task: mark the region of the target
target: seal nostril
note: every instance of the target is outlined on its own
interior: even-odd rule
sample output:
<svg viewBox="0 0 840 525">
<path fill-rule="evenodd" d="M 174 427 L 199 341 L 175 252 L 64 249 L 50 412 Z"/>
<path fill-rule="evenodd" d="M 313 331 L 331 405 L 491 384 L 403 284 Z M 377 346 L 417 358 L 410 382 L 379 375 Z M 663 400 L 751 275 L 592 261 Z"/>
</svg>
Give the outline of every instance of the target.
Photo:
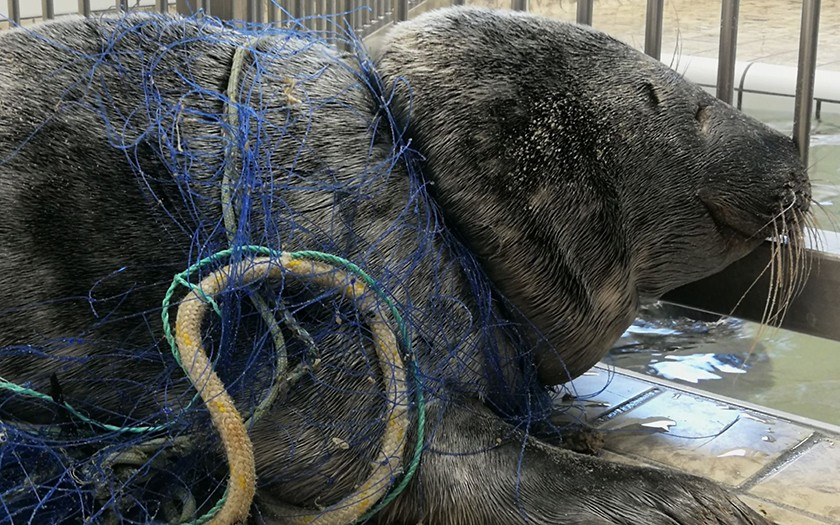
<svg viewBox="0 0 840 525">
<path fill-rule="evenodd" d="M 642 90 L 647 97 L 650 105 L 655 108 L 658 107 L 661 101 L 652 83 L 646 81 L 642 86 Z"/>
<path fill-rule="evenodd" d="M 701 124 L 704 124 L 708 117 L 708 113 L 707 111 L 708 107 L 698 103 L 697 109 L 695 113 L 695 120 Z"/>
<path fill-rule="evenodd" d="M 708 133 L 709 129 L 710 111 L 709 106 L 701 104 L 698 104 L 694 117 L 696 122 L 700 125 L 702 132 Z"/>
</svg>

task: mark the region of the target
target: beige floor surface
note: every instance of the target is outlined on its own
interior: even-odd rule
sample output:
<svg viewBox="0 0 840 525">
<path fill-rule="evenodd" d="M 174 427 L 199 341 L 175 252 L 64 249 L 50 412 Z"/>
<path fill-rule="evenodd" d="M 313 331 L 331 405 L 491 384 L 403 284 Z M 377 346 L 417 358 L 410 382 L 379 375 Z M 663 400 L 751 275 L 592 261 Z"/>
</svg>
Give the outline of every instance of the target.
<svg viewBox="0 0 840 525">
<path fill-rule="evenodd" d="M 840 525 L 840 428 L 779 413 L 771 413 L 761 407 L 749 407 L 732 400 L 716 398 L 660 380 L 653 380 L 635 374 L 598 367 L 574 381 L 573 400 L 568 402 L 567 418 L 577 421 L 584 420 L 603 432 L 606 439 L 604 456 L 617 460 L 675 469 L 715 480 L 739 494 L 751 506 L 782 525 Z"/>
</svg>

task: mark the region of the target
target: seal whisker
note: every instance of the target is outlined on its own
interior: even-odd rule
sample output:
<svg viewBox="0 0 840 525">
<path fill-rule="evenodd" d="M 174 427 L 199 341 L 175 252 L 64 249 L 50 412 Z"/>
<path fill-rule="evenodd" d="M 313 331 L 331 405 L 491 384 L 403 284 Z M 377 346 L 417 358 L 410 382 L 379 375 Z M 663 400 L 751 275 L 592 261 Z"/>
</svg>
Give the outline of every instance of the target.
<svg viewBox="0 0 840 525">
<path fill-rule="evenodd" d="M 769 285 L 767 293 L 767 299 L 761 320 L 763 325 L 769 325 L 773 322 L 773 318 L 779 294 L 779 274 L 783 266 L 782 258 L 783 258 L 782 250 L 779 239 L 780 239 L 778 221 L 774 220 L 772 224 L 773 228 L 773 238 L 777 240 L 772 245 L 770 266 Z"/>
<path fill-rule="evenodd" d="M 774 245 L 771 258 L 778 267 L 775 272 L 771 272 L 771 286 L 777 289 L 773 295 L 771 308 L 765 321 L 774 325 L 781 325 L 788 307 L 796 296 L 800 293 L 810 272 L 810 268 L 807 261 L 804 227 L 812 216 L 809 212 L 802 213 L 796 210 L 797 197 L 794 191 L 790 190 L 791 197 L 790 204 L 783 206 L 779 213 L 773 218 L 773 237 L 778 242 Z"/>
<path fill-rule="evenodd" d="M 797 258 L 798 272 L 795 287 L 795 295 L 799 295 L 803 290 L 811 271 L 813 259 L 808 256 L 808 248 L 809 244 L 818 250 L 819 248 L 819 236 L 812 224 L 813 215 L 809 213 L 804 214 L 797 214 L 795 218 L 797 222 L 796 229 L 796 239 L 795 244 L 797 249 L 796 258 Z M 813 239 L 809 242 L 806 236 L 810 236 Z"/>
</svg>

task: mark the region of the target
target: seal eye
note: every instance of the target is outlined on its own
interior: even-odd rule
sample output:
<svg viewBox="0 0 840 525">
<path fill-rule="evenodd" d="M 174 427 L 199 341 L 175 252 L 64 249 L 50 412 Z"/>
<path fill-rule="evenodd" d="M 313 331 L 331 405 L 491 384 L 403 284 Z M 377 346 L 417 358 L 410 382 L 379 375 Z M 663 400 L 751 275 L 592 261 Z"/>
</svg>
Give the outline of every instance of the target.
<svg viewBox="0 0 840 525">
<path fill-rule="evenodd" d="M 642 90 L 645 95 L 646 96 L 651 107 L 656 108 L 660 105 L 660 99 L 656 92 L 654 86 L 649 82 L 645 82 L 642 86 Z"/>
</svg>

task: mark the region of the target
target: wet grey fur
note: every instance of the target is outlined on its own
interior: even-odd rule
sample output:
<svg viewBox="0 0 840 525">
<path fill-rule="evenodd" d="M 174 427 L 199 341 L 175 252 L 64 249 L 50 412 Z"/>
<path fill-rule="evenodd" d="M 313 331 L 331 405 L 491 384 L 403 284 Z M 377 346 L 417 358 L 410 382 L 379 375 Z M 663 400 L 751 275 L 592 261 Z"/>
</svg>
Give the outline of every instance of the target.
<svg viewBox="0 0 840 525">
<path fill-rule="evenodd" d="M 379 73 L 400 86 L 395 104 L 426 160 L 422 167 L 446 219 L 478 259 L 499 290 L 549 341 L 534 338 L 535 363 L 544 384 L 558 384 L 581 374 L 600 359 L 633 318 L 640 301 L 716 271 L 752 250 L 769 232 L 765 227 L 784 205 L 807 209 L 809 186 L 792 141 L 719 102 L 662 65 L 599 32 L 521 14 L 455 8 L 427 15 L 393 29 L 377 52 Z M 218 217 L 217 189 L 204 184 L 219 166 L 195 166 L 191 190 L 209 198 L 188 204 L 168 186 L 141 188 L 122 151 L 110 147 L 100 118 L 102 86 L 107 86 L 115 107 L 130 113 L 144 96 L 140 86 L 122 81 L 119 67 L 101 67 L 94 83 L 87 80 L 90 64 L 75 53 L 100 53 L 114 22 L 69 20 L 37 28 L 42 40 L 18 29 L 0 34 L 0 305 L 0 346 L 82 334 L 94 323 L 88 298 L 93 288 L 103 297 L 120 297 L 108 306 L 116 321 L 97 325 L 95 336 L 105 343 L 144 345 L 162 332 L 156 316 L 141 314 L 156 308 L 172 275 L 185 267 L 193 238 L 178 226 L 190 226 L 194 216 Z M 457 378 L 457 396 L 431 399 L 429 420 L 436 421 L 419 472 L 407 491 L 379 516 L 382 523 L 475 524 L 760 524 L 766 521 L 710 481 L 672 472 L 633 467 L 578 455 L 529 438 L 523 451 L 522 438 L 480 401 L 487 396 L 484 355 L 471 345 L 455 358 L 447 353 L 446 340 L 479 338 L 468 326 L 475 305 L 455 255 L 442 244 L 415 269 L 402 294 L 446 329 L 440 340 L 415 340 L 424 367 Z M 304 381 L 253 430 L 260 480 L 283 480 L 260 485 L 253 519 L 272 523 L 288 504 L 312 506 L 336 502 L 365 476 L 381 427 L 371 429 L 372 439 L 346 451 L 336 450 L 331 437 L 349 437 L 355 429 L 338 425 L 330 437 L 307 422 L 313 414 L 328 416 L 357 410 L 374 418 L 381 408 L 364 373 L 342 374 L 342 366 L 362 372 L 373 368 L 364 349 L 340 348 L 323 356 L 322 384 L 341 384 L 342 392 Z M 370 189 L 375 198 L 350 207 L 334 193 L 290 192 L 282 197 L 304 212 L 310 228 L 294 239 L 279 238 L 283 227 L 260 233 L 258 241 L 297 250 L 328 242 L 360 255 L 376 242 L 381 259 L 371 262 L 372 274 L 412 253 L 413 229 L 391 230 L 405 204 L 408 183 L 401 165 Z M 294 111 L 314 111 L 305 151 L 294 169 L 320 182 L 349 181 L 369 158 L 385 158 L 390 146 L 379 139 L 371 146 L 370 112 L 377 105 L 366 90 L 351 88 L 334 104 Z M 357 78 L 325 57 L 332 53 L 317 45 L 283 63 L 278 79 L 322 70 L 297 89 L 330 97 L 340 85 L 357 86 Z M 193 73 L 212 90 L 224 91 L 234 47 L 196 41 Z M 180 136 L 193 151 L 221 152 L 224 146 L 217 124 L 189 118 L 180 122 Z M 0 376 L 10 380 L 43 382 L 49 373 L 39 361 L 22 359 L 0 361 Z M 115 408 L 146 393 L 129 385 L 124 390 L 85 392 L 81 385 L 69 394 Z M 130 154 L 152 178 L 168 176 L 146 144 Z M 246 36 L 187 24 L 179 28 L 245 45 Z M 446 307 L 425 300 L 433 281 L 462 302 Z M 288 105 L 287 84 L 261 86 L 265 100 Z M 283 142 L 272 156 L 280 167 L 299 154 L 297 145 Z M 220 114 L 224 103 L 192 94 L 184 102 Z M 158 371 L 153 365 L 130 364 L 138 382 L 152 381 Z M 107 350 L 81 345 L 61 350 L 76 355 Z M 119 55 L 120 67 L 133 68 L 141 55 Z M 512 363 L 505 372 L 514 385 L 522 371 Z M 151 414 L 159 409 L 158 400 L 136 407 Z M 252 228 L 258 232 L 261 216 L 256 210 Z M 411 87 L 412 113 L 408 114 L 408 83 Z M 178 77 L 168 87 L 178 96 Z M 151 24 L 146 31 L 171 31 Z"/>
</svg>

